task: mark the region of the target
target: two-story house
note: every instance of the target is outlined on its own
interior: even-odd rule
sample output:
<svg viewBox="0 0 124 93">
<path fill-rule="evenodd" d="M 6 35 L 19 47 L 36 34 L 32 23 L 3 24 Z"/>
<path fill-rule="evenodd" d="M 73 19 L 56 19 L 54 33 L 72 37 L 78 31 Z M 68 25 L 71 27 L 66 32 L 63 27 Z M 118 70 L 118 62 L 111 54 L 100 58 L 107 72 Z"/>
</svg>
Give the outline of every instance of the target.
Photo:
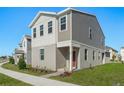
<svg viewBox="0 0 124 93">
<path fill-rule="evenodd" d="M 87 67 L 103 64 L 104 60 L 104 59 L 105 37 L 103 33 L 99 23 L 95 15 L 90 14 L 79 11 L 71 8 L 68 8 L 64 10 L 57 13 L 51 12 L 44 12 L 40 11 L 29 25 L 32 31 L 32 66 L 35 67 L 47 69 L 55 71 L 61 68 L 65 68 L 68 71 L 77 70 L 75 69 L 89 68 Z"/>
<path fill-rule="evenodd" d="M 106 60 L 105 58 L 106 62 L 105 60 L 106 63 L 110 63 L 112 59 L 113 61 L 118 60 L 118 51 L 111 47 L 107 46 L 105 48 L 105 56 Z"/>
<path fill-rule="evenodd" d="M 19 61 L 20 57 L 24 56 L 24 57 L 26 64 L 31 64 L 31 36 L 27 35 L 25 35 L 22 39 L 20 43 L 19 42 L 19 47 L 15 49 L 14 53 L 14 57 L 15 63 L 16 65 Z"/>
</svg>

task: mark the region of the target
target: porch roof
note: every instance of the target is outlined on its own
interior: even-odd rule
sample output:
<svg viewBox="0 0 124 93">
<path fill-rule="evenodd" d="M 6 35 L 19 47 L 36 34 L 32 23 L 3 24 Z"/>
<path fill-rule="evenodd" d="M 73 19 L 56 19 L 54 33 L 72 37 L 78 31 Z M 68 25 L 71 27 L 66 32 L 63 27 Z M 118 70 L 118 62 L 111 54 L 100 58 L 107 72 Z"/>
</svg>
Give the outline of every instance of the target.
<svg viewBox="0 0 124 93">
<path fill-rule="evenodd" d="M 16 49 L 15 52 L 15 54 L 24 54 L 24 52 L 25 51 L 21 50 Z"/>
<path fill-rule="evenodd" d="M 73 47 L 80 47 L 80 45 L 70 41 L 69 39 L 68 41 L 64 41 L 60 42 L 57 43 L 57 48 L 66 47 L 72 46 Z"/>
</svg>

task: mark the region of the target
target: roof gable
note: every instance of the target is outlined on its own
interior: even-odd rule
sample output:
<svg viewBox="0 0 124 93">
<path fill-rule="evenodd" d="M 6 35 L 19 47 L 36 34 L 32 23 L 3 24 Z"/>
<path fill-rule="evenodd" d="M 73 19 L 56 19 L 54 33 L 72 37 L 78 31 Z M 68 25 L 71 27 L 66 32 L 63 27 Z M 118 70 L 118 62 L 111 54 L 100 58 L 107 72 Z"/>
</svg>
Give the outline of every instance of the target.
<svg viewBox="0 0 124 93">
<path fill-rule="evenodd" d="M 47 16 L 51 16 L 56 17 L 57 14 L 54 12 L 43 12 L 42 11 L 38 12 L 38 13 L 29 25 L 30 28 L 33 26 L 40 17 L 40 16 L 44 15 Z"/>
</svg>

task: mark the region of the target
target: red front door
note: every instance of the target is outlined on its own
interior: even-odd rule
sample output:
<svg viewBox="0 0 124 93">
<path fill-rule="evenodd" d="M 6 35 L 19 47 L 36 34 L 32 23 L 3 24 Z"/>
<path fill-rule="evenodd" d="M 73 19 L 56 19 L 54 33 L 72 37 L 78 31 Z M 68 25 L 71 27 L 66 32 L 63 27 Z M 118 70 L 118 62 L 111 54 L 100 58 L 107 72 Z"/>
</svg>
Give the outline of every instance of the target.
<svg viewBox="0 0 124 93">
<path fill-rule="evenodd" d="M 76 69 L 77 67 L 77 60 L 76 51 L 73 51 L 73 59 L 72 66 L 73 64 L 73 69 Z"/>
</svg>

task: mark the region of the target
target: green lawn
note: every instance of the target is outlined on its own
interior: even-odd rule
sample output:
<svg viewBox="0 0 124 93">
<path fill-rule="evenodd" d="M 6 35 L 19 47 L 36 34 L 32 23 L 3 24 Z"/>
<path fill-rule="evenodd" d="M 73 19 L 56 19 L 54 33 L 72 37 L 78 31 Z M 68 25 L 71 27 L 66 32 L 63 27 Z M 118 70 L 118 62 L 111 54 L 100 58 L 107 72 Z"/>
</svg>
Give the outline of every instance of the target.
<svg viewBox="0 0 124 93">
<path fill-rule="evenodd" d="M 21 81 L 15 79 L 7 76 L 3 74 L 0 73 L 0 86 L 29 86 L 30 84 L 25 83 Z"/>
<path fill-rule="evenodd" d="M 43 72 L 39 71 L 29 70 L 28 69 L 20 70 L 17 65 L 8 63 L 4 64 L 3 63 L 2 67 L 7 69 L 15 71 L 24 73 L 32 75 L 39 76 L 51 73 L 53 72 L 47 71 L 49 72 L 41 71 Z"/>
<path fill-rule="evenodd" d="M 110 63 L 112 64 L 107 64 L 99 66 L 94 67 L 93 69 L 84 69 L 79 71 L 73 72 L 71 76 L 65 77 L 58 76 L 52 77 L 51 78 L 51 79 L 55 79 L 58 80 L 72 83 L 80 85 L 93 86 L 104 86 L 119 85 L 124 85 L 124 64 L 118 63 Z"/>
</svg>

